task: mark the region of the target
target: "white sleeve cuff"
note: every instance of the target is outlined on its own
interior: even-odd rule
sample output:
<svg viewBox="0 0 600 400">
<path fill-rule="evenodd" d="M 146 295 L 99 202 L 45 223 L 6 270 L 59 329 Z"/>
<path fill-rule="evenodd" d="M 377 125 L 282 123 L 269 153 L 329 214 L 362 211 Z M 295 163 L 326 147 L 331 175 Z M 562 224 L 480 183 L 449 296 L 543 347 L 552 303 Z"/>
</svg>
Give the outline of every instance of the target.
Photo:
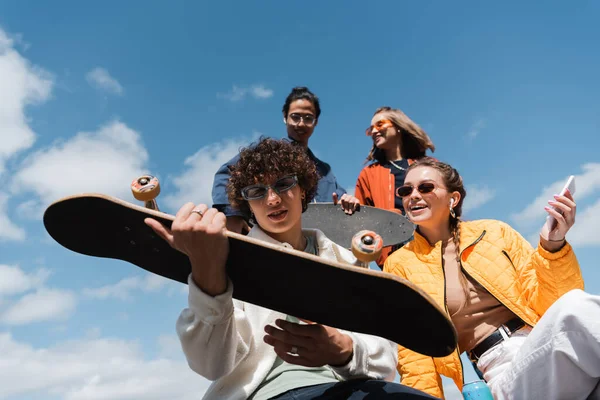
<svg viewBox="0 0 600 400">
<path fill-rule="evenodd" d="M 353 354 L 351 360 L 346 365 L 337 367 L 333 366 L 330 366 L 336 374 L 345 379 L 360 377 L 365 377 L 367 373 L 368 368 L 366 364 L 367 356 L 365 353 L 365 346 L 360 344 L 360 338 L 356 334 L 346 331 L 344 333 L 351 337 L 353 344 Z"/>
<path fill-rule="evenodd" d="M 212 296 L 205 293 L 197 286 L 190 273 L 188 277 L 189 294 L 188 297 L 189 309 L 193 314 L 197 318 L 208 324 L 216 325 L 229 319 L 234 311 L 234 307 L 232 295 L 233 291 L 233 283 L 228 279 L 227 290 L 223 293 L 216 296 Z"/>
</svg>

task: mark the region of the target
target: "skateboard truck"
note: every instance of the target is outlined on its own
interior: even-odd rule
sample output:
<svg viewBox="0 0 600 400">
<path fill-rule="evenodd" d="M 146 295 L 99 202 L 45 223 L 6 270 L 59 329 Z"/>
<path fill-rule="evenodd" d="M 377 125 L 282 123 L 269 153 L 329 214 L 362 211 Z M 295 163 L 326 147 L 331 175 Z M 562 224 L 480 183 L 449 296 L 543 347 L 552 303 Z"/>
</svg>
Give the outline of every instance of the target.
<svg viewBox="0 0 600 400">
<path fill-rule="evenodd" d="M 362 230 L 355 234 L 352 239 L 352 246 L 351 248 L 354 255 L 358 260 L 362 262 L 363 266 L 368 267 L 369 263 L 376 260 L 380 257 L 383 246 L 383 241 L 380 235 L 372 231 L 366 230 Z"/>
<path fill-rule="evenodd" d="M 132 193 L 135 199 L 143 202 L 146 208 L 159 211 L 156 199 L 160 192 L 160 184 L 157 177 L 150 175 L 142 175 L 132 181 L 131 186 Z"/>
</svg>

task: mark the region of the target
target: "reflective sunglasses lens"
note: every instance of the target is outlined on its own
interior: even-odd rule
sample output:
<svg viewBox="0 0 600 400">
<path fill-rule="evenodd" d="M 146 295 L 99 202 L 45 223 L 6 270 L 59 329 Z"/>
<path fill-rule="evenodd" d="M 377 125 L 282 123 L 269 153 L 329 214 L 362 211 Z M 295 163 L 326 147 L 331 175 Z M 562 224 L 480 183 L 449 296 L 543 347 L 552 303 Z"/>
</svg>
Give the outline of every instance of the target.
<svg viewBox="0 0 600 400">
<path fill-rule="evenodd" d="M 273 186 L 276 191 L 279 192 L 285 191 L 291 189 L 296 183 L 296 181 L 294 177 L 284 177 L 276 182 Z"/>
<path fill-rule="evenodd" d="M 434 184 L 433 183 L 425 182 L 426 183 L 421 183 L 418 187 L 419 192 L 423 194 L 429 193 L 433 191 L 435 188 Z"/>
<path fill-rule="evenodd" d="M 315 120 L 315 117 L 309 114 L 305 115 L 304 115 L 293 113 L 294 114 L 290 114 L 290 118 L 295 124 L 299 124 L 302 120 L 303 121 L 305 125 L 310 125 L 314 124 Z"/>
<path fill-rule="evenodd" d="M 257 199 L 264 197 L 268 190 L 264 187 L 258 186 L 250 186 L 252 187 L 247 187 L 243 189 L 242 190 L 242 196 L 246 199 L 248 200 Z"/>
<path fill-rule="evenodd" d="M 397 195 L 400 197 L 405 197 L 411 194 L 413 190 L 413 188 L 414 187 L 405 185 L 406 186 L 402 186 L 397 189 Z"/>
</svg>

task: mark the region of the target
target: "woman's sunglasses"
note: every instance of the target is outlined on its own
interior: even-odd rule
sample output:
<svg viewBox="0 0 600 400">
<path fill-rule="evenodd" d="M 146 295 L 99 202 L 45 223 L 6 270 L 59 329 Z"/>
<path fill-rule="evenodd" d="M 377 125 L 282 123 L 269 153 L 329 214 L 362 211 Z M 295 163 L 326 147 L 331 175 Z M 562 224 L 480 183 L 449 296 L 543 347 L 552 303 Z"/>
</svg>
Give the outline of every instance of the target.
<svg viewBox="0 0 600 400">
<path fill-rule="evenodd" d="M 391 121 L 387 119 L 383 119 L 378 121 L 374 124 L 368 127 L 365 132 L 367 136 L 372 136 L 372 133 L 373 129 L 377 129 L 375 130 L 380 131 L 383 129 L 394 126 L 392 121 Z"/>
<path fill-rule="evenodd" d="M 283 192 L 291 189 L 297 185 L 298 181 L 296 176 L 290 175 L 281 178 L 271 185 L 267 185 L 257 184 L 247 186 L 242 189 L 241 192 L 242 197 L 246 200 L 256 200 L 264 198 L 268 194 L 269 188 L 279 195 Z"/>
<path fill-rule="evenodd" d="M 436 187 L 434 183 L 430 182 L 423 182 L 416 187 L 419 193 L 424 194 L 431 193 Z M 404 197 L 408 196 L 412 194 L 415 187 L 412 185 L 404 185 L 397 188 L 396 193 L 398 197 Z"/>
</svg>

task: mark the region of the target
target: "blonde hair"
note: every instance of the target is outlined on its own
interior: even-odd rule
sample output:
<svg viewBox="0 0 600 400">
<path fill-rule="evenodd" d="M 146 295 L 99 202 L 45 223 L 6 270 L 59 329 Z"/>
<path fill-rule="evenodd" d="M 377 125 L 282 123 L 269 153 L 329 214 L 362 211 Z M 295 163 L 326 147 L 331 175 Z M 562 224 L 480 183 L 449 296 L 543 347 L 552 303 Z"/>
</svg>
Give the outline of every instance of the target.
<svg viewBox="0 0 600 400">
<path fill-rule="evenodd" d="M 426 155 L 426 150 L 429 149 L 434 153 L 435 147 L 432 141 L 426 132 L 417 124 L 408 117 L 405 113 L 398 109 L 394 109 L 388 106 L 384 106 L 377 109 L 373 115 L 383 114 L 385 118 L 390 120 L 399 131 L 400 135 L 400 152 L 403 159 L 418 159 Z M 367 162 L 372 161 L 376 161 L 383 163 L 387 161 L 384 151 L 373 146 L 367 158 Z"/>
</svg>

